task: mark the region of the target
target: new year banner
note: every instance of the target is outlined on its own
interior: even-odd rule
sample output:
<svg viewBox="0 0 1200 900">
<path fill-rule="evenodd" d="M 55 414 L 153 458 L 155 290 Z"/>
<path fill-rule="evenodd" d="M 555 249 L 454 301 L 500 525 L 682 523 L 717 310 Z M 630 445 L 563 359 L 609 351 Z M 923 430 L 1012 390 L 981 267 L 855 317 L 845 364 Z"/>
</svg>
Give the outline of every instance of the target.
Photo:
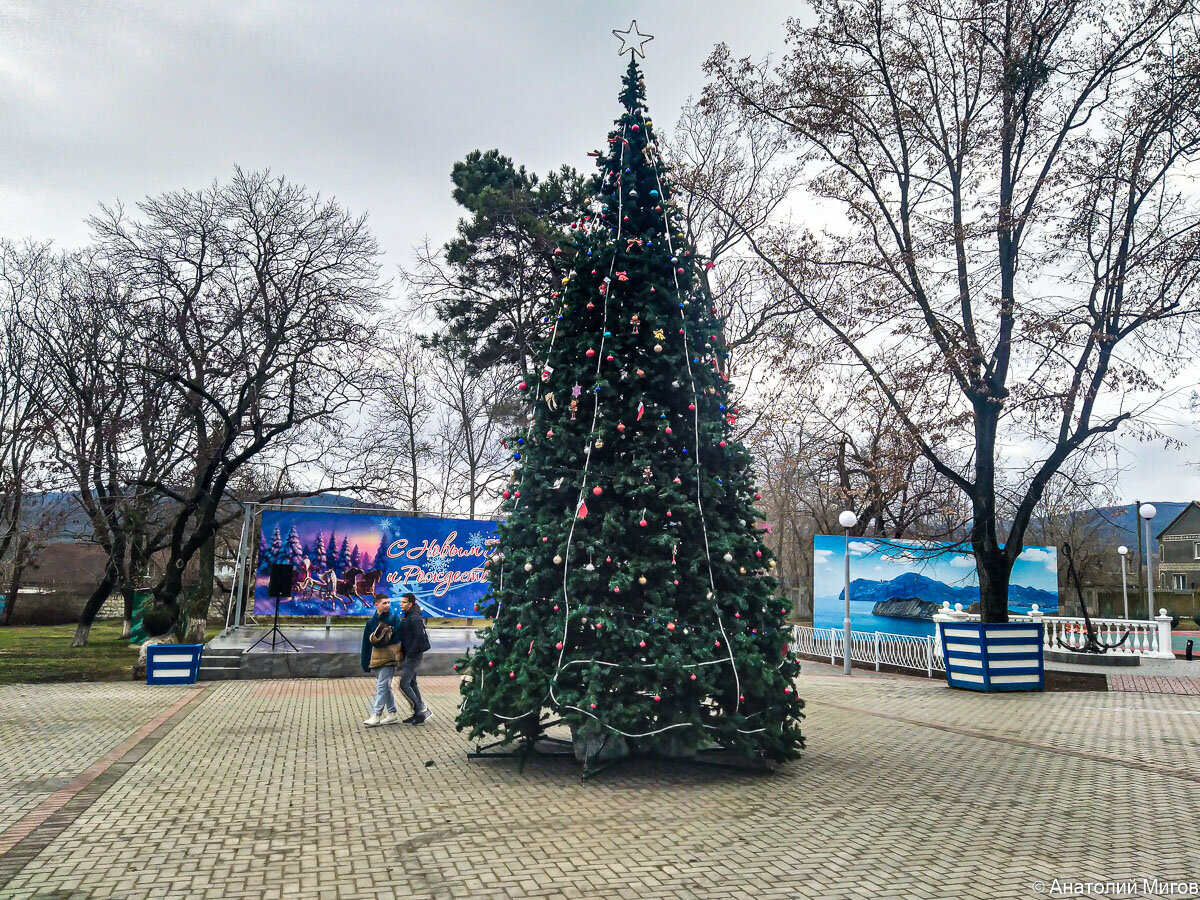
<svg viewBox="0 0 1200 900">
<path fill-rule="evenodd" d="M 275 562 L 292 568 L 292 596 L 279 599 L 280 616 L 364 616 L 372 614 L 376 594 L 395 598 L 412 591 L 427 616 L 448 617 L 478 617 L 475 605 L 489 589 L 485 562 L 496 537 L 496 522 L 489 520 L 388 516 L 309 511 L 271 510 L 263 511 L 254 599 L 255 615 L 273 615 L 275 600 L 268 595 L 269 568 Z"/>
</svg>

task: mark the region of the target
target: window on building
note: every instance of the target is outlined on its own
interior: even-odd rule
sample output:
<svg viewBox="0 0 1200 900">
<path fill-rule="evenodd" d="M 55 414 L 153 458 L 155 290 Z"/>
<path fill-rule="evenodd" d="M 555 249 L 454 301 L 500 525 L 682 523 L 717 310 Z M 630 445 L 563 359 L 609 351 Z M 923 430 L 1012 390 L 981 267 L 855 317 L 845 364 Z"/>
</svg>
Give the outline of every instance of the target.
<svg viewBox="0 0 1200 900">
<path fill-rule="evenodd" d="M 1200 560 L 1200 541 L 1198 541 L 1193 544 L 1194 559 Z"/>
<path fill-rule="evenodd" d="M 1181 591 L 1187 590 L 1186 574 L 1179 573 L 1174 575 L 1174 590 Z"/>
</svg>

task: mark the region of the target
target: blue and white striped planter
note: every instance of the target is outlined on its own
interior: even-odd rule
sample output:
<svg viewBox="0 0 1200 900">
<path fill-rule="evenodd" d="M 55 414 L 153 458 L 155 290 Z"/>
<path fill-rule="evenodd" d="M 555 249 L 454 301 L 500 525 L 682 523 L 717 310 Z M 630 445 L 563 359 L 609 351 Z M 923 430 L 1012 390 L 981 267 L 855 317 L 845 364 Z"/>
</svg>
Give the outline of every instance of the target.
<svg viewBox="0 0 1200 900">
<path fill-rule="evenodd" d="M 941 641 L 947 679 L 949 686 L 979 691 L 1007 691 L 1040 690 L 1044 689 L 1044 622 L 983 623 L 975 621 L 941 622 Z"/>
</svg>

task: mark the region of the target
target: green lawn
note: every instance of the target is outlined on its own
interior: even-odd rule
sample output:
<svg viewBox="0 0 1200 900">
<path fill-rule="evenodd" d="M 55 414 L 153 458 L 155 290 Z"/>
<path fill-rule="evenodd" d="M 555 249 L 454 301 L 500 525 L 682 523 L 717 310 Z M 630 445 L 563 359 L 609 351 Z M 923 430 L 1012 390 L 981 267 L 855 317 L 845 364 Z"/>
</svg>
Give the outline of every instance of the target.
<svg viewBox="0 0 1200 900">
<path fill-rule="evenodd" d="M 86 648 L 69 647 L 76 625 L 48 626 L 24 626 L 0 628 L 0 684 L 60 681 L 94 681 L 129 680 L 139 649 L 121 637 L 121 622 L 117 620 L 101 620 L 94 623 Z M 220 628 L 210 628 L 206 633 L 206 641 L 219 632 Z"/>
</svg>

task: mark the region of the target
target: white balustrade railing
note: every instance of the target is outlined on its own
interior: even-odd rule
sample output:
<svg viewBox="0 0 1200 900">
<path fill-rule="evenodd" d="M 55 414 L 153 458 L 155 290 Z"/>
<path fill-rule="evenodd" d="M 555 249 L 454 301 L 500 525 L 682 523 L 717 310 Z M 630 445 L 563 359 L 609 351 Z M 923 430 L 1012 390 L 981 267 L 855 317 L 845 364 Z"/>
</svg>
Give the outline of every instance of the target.
<svg viewBox="0 0 1200 900">
<path fill-rule="evenodd" d="M 1117 643 L 1127 631 L 1129 636 L 1118 646 L 1106 652 L 1115 654 L 1144 656 L 1152 658 L 1174 659 L 1171 638 L 1171 619 L 1164 608 L 1154 620 L 1136 620 L 1092 617 L 1091 622 L 1099 640 L 1107 644 Z M 1083 649 L 1087 640 L 1086 623 L 1084 617 L 1052 616 L 1041 613 L 1035 604 L 1030 614 L 1010 614 L 1009 621 L 1044 622 L 1044 648 L 1050 650 L 1074 649 Z M 948 602 L 943 602 L 942 610 L 935 616 L 935 621 L 979 621 L 980 615 L 963 612 L 960 603 L 951 609 Z"/>
<path fill-rule="evenodd" d="M 939 636 L 919 636 L 874 632 L 851 631 L 851 660 L 875 665 L 876 671 L 883 665 L 926 671 L 927 675 L 945 671 Z M 1091 621 L 1099 639 L 1106 643 L 1116 643 L 1127 630 L 1130 637 L 1108 653 L 1174 659 L 1171 643 L 1171 617 L 1161 610 L 1155 620 L 1131 620 L 1093 617 Z M 1044 647 L 1048 650 L 1062 650 L 1062 642 L 1073 648 L 1083 648 L 1087 638 L 1085 620 L 1081 617 L 1050 616 L 1040 613 L 1035 605 L 1031 614 L 1010 614 L 1010 621 L 1040 621 L 1044 623 Z M 839 664 L 844 658 L 842 629 L 793 626 L 793 652 L 799 655 L 830 660 L 830 664 Z M 978 615 L 963 612 L 960 604 L 953 610 L 945 603 L 934 620 L 939 622 L 980 620 Z"/>
<path fill-rule="evenodd" d="M 940 645 L 933 636 L 902 635 L 879 632 L 851 632 L 851 658 L 856 661 L 873 664 L 877 671 L 884 665 L 925 671 L 928 676 L 944 670 Z M 840 628 L 816 628 L 809 626 L 793 626 L 793 652 L 803 656 L 829 658 L 832 665 L 844 659 L 844 635 Z"/>
</svg>

